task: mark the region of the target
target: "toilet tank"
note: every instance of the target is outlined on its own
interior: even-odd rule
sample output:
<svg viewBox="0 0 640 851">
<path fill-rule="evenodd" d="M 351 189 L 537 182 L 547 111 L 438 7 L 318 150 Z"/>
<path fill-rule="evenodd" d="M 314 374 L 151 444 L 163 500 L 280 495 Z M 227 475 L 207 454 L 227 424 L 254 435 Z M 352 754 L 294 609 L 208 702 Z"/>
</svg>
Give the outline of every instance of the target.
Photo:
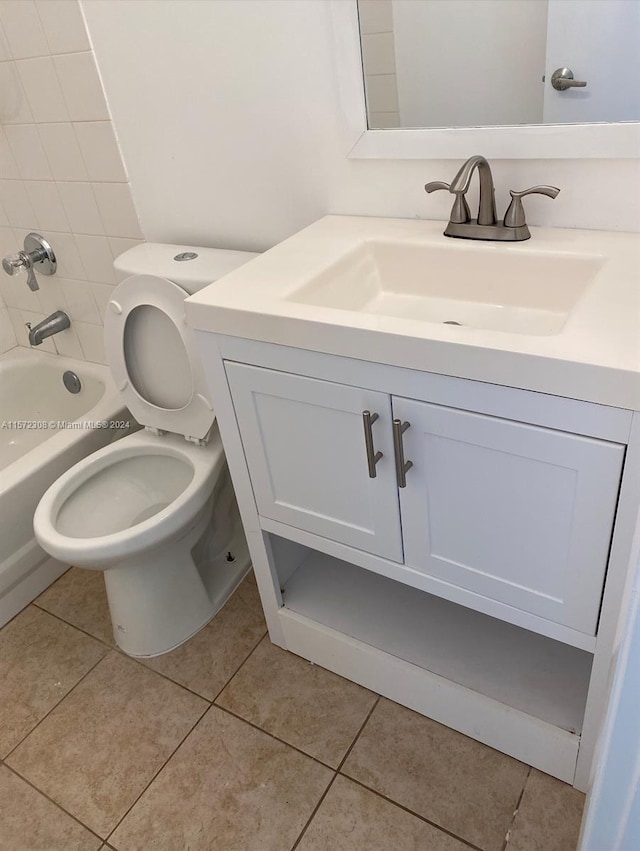
<svg viewBox="0 0 640 851">
<path fill-rule="evenodd" d="M 113 262 L 118 283 L 133 275 L 151 275 L 168 279 L 192 294 L 259 255 L 255 253 L 241 251 L 156 243 L 142 243 L 124 252 Z"/>
</svg>

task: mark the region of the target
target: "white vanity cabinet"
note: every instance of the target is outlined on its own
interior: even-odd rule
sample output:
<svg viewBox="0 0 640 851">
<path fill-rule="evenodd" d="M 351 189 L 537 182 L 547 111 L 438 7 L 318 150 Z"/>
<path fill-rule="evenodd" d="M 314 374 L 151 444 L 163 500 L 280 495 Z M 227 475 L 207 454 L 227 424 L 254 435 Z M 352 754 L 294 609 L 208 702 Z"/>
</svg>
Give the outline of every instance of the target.
<svg viewBox="0 0 640 851">
<path fill-rule="evenodd" d="M 402 543 L 391 434 L 391 400 L 387 394 L 241 364 L 228 363 L 226 367 L 258 509 L 260 515 L 398 562 L 402 562 Z M 369 477 L 363 434 L 363 413 L 366 409 L 379 415 L 371 427 L 375 448 L 384 455 L 375 466 L 376 478 Z"/>
<path fill-rule="evenodd" d="M 198 335 L 272 642 L 584 790 L 587 785 L 604 704 L 617 617 L 640 501 L 640 422 L 631 410 L 402 367 L 204 331 Z"/>
<path fill-rule="evenodd" d="M 386 575 L 461 604 L 588 649 L 593 648 L 625 449 L 618 443 L 329 381 L 238 363 L 225 365 L 259 515 L 387 560 Z M 398 470 L 402 453 L 411 464 L 404 477 Z"/>
</svg>

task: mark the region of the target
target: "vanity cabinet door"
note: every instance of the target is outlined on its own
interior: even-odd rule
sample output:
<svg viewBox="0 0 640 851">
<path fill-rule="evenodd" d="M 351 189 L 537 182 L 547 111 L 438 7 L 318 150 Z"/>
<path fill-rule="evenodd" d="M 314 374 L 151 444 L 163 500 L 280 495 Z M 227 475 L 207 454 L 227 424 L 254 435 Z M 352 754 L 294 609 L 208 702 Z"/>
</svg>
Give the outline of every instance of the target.
<svg viewBox="0 0 640 851">
<path fill-rule="evenodd" d="M 266 517 L 398 562 L 402 562 L 402 546 L 392 438 L 390 397 L 386 394 L 252 366 L 227 362 L 226 371 L 259 514 Z M 370 477 L 365 441 L 363 411 L 379 415 L 370 427 L 374 452 L 383 452 L 375 466 L 375 478 Z"/>
<path fill-rule="evenodd" d="M 473 592 L 466 604 L 473 606 L 472 597 L 478 594 L 590 635 L 595 635 L 624 454 L 622 445 L 412 400 L 393 397 L 393 416 L 411 424 L 403 434 L 404 455 L 413 465 L 406 475 L 406 487 L 400 491 L 405 564 L 441 581 L 443 597 L 451 586 Z"/>
</svg>

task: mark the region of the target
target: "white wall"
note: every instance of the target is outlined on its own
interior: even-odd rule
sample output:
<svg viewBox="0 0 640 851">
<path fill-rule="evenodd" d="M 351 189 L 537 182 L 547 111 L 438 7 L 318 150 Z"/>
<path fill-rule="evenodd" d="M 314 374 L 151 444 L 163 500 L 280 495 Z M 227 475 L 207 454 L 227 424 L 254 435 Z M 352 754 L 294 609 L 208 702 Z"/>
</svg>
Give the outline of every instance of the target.
<svg viewBox="0 0 640 851">
<path fill-rule="evenodd" d="M 71 318 L 71 328 L 44 341 L 41 348 L 49 352 L 104 363 L 102 320 L 107 300 L 114 284 L 113 259 L 142 236 L 78 0 L 4 0 L 0 5 L 0 242 L 0 257 L 21 250 L 26 233 L 37 230 L 52 244 L 59 264 L 55 277 L 40 277 L 40 290 L 30 292 L 24 274 L 12 278 L 0 271 L 0 292 L 7 309 L 0 311 L 0 350 L 15 344 L 29 346 L 25 322 L 36 323 L 57 309 L 65 310 Z"/>
<path fill-rule="evenodd" d="M 425 181 L 451 178 L 460 163 L 453 161 L 359 161 L 346 158 L 334 68 L 329 7 L 325 0 L 122 0 L 83 0 L 84 12 L 147 239 L 263 250 L 327 213 L 447 219 L 451 203 L 443 192 L 429 197 L 423 191 Z M 557 200 L 535 197 L 526 199 L 529 223 L 556 226 L 634 230 L 640 228 L 639 169 L 637 161 L 521 160 L 493 162 L 500 213 L 507 206 L 508 190 L 548 182 L 563 189 Z"/>
<path fill-rule="evenodd" d="M 515 2 L 500 0 L 420 0 L 393 0 L 393 23 L 400 118 L 402 127 L 461 127 L 491 125 L 533 124 L 542 122 L 547 28 L 547 0 L 519 0 Z"/>
</svg>

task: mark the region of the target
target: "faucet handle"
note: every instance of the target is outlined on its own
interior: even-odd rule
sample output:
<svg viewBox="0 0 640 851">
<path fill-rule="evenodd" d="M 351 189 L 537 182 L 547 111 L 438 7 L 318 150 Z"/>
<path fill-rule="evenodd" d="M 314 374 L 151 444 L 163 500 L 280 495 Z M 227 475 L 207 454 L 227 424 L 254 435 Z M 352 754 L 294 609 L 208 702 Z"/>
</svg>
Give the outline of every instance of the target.
<svg viewBox="0 0 640 851">
<path fill-rule="evenodd" d="M 540 194 L 545 195 L 554 199 L 561 190 L 556 187 L 544 185 L 536 186 L 520 191 L 510 190 L 511 201 L 504 217 L 504 226 L 513 228 L 526 226 L 526 220 L 523 205 L 521 200 L 524 196 L 532 194 Z"/>
<path fill-rule="evenodd" d="M 457 223 L 465 223 L 471 221 L 471 214 L 465 196 L 465 190 L 452 193 L 456 196 L 450 215 L 450 222 Z M 430 194 L 435 191 L 442 190 L 452 191 L 450 184 L 440 181 L 433 181 L 425 184 L 425 191 Z"/>
</svg>

